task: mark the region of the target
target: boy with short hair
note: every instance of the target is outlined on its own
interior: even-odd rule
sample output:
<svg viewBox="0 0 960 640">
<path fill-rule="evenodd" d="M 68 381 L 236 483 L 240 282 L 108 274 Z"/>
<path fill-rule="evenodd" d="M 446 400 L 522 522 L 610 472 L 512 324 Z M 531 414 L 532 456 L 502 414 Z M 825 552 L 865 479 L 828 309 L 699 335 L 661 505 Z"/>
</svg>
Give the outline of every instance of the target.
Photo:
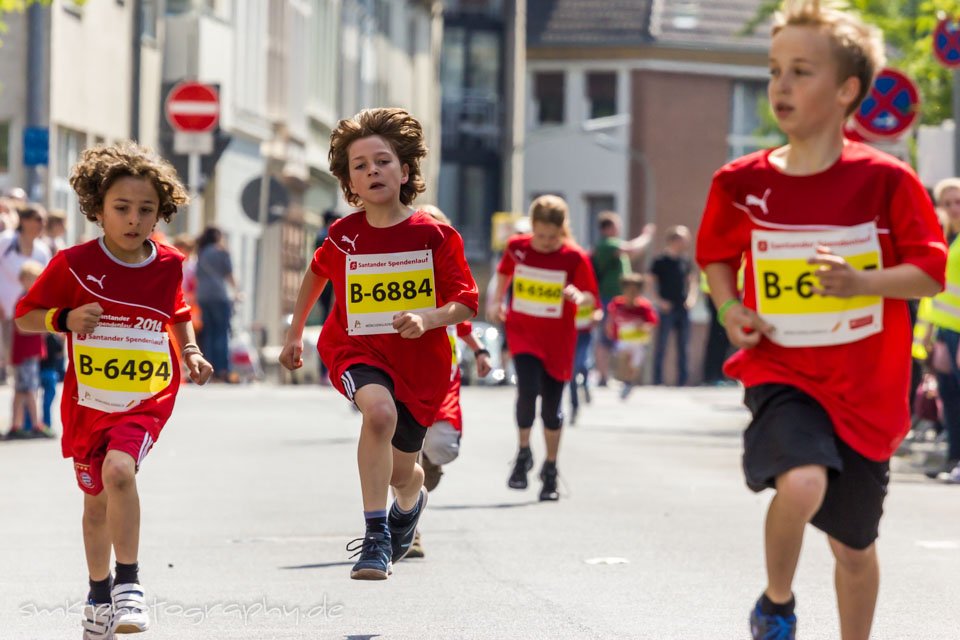
<svg viewBox="0 0 960 640">
<path fill-rule="evenodd" d="M 11 361 L 14 371 L 15 386 L 12 409 L 11 438 L 23 434 L 34 436 L 52 437 L 53 434 L 49 427 L 49 422 L 40 422 L 37 410 L 37 397 L 40 386 L 40 363 L 45 354 L 44 336 L 21 332 L 14 323 L 11 344 Z M 43 271 L 43 266 L 35 261 L 29 260 L 20 267 L 19 280 L 23 288 L 23 297 Z M 25 420 L 29 422 L 29 430 L 24 429 Z"/>
<path fill-rule="evenodd" d="M 689 311 L 695 303 L 699 290 L 695 285 L 692 261 L 689 256 L 691 237 L 689 229 L 681 224 L 667 229 L 665 250 L 655 258 L 650 268 L 649 278 L 652 282 L 653 299 L 660 318 L 660 324 L 655 341 L 653 378 L 655 386 L 663 384 L 663 365 L 670 334 L 676 332 L 677 386 L 685 386 L 688 380 L 688 346 L 690 338 L 690 324 Z"/>
<path fill-rule="evenodd" d="M 881 32 L 824 1 L 802 0 L 785 2 L 774 22 L 770 54 L 769 100 L 788 145 L 738 158 L 715 173 L 698 238 L 697 260 L 706 271 L 719 319 L 734 345 L 742 349 L 727 362 L 725 372 L 745 384 L 745 402 L 754 416 L 744 436 L 743 465 L 748 486 L 756 492 L 770 486 L 777 491 L 767 513 L 765 534 L 767 586 L 751 613 L 752 638 L 793 639 L 797 626 L 792 585 L 807 522 L 826 532 L 836 562 L 835 579 L 842 640 L 868 640 L 880 584 L 875 543 L 889 476 L 889 459 L 909 428 L 910 322 L 905 299 L 936 294 L 944 285 L 946 247 L 930 200 L 914 172 L 905 164 L 866 145 L 844 140 L 843 123 L 862 101 L 884 61 Z M 744 301 L 737 298 L 736 272 L 746 257 Z"/>
</svg>

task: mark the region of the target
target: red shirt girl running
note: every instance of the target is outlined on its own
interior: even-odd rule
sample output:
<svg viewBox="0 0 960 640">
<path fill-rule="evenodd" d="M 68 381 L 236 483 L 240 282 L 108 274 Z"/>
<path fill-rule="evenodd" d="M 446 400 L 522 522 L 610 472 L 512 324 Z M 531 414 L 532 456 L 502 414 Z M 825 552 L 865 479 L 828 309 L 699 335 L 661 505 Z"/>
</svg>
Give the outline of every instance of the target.
<svg viewBox="0 0 960 640">
<path fill-rule="evenodd" d="M 561 405 L 564 382 L 571 378 L 576 337 L 575 316 L 578 305 L 595 303 L 599 298 L 596 279 L 588 255 L 570 239 L 567 204 L 561 197 L 548 195 L 536 199 L 531 206 L 532 233 L 515 236 L 509 241 L 498 268 L 498 288 L 489 311 L 492 320 L 504 319 L 507 338 L 516 368 L 518 393 L 516 414 L 519 431 L 519 451 L 508 484 L 513 489 L 527 488 L 527 472 L 534 466 L 529 444 L 537 397 L 541 396 L 541 418 L 544 424 L 547 457 L 540 475 L 543 483 L 540 500 L 557 500 L 557 457 L 563 420 Z M 507 285 L 512 285 L 512 297 L 509 309 L 503 308 Z"/>
</svg>

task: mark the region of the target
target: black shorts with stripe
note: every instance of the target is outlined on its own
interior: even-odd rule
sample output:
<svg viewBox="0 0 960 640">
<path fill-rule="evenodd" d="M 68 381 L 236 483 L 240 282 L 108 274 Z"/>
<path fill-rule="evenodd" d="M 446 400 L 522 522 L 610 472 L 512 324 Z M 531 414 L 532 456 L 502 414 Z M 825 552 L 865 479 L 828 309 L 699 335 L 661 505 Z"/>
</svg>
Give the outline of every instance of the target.
<svg viewBox="0 0 960 640">
<path fill-rule="evenodd" d="M 412 453 L 420 451 L 426 434 L 427 428 L 417 422 L 404 404 L 394 398 L 397 412 L 397 424 L 392 440 L 392 446 L 403 452 Z M 392 378 L 384 371 L 374 366 L 363 364 L 350 366 L 341 376 L 341 381 L 348 399 L 355 403 L 354 394 L 363 387 L 370 384 L 376 384 L 387 388 L 393 397 L 394 385 Z"/>
</svg>

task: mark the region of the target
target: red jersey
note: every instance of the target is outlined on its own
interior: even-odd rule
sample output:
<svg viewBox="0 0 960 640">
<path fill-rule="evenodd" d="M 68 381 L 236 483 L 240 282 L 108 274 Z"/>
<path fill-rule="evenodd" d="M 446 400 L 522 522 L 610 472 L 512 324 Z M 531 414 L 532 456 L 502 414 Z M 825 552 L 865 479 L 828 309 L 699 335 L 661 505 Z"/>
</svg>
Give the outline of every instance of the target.
<svg viewBox="0 0 960 640">
<path fill-rule="evenodd" d="M 179 387 L 180 365 L 167 334 L 168 326 L 190 321 L 190 308 L 184 303 L 181 288 L 183 256 L 173 248 L 151 242 L 154 249 L 150 258 L 139 264 L 126 264 L 114 257 L 99 239 L 59 251 L 16 308 L 17 318 L 35 309 L 76 308 L 96 301 L 104 310 L 95 332 L 88 335 L 68 334 L 66 350 L 69 365 L 66 371 L 61 411 L 64 428 L 62 447 L 64 457 L 87 458 L 99 439 L 98 433 L 120 423 L 132 423 L 142 426 L 155 441 L 171 414 Z"/>
<path fill-rule="evenodd" d="M 317 275 L 330 280 L 334 287 L 335 305 L 325 323 L 318 342 L 320 356 L 329 369 L 331 382 L 345 396 L 341 376 L 351 365 L 366 364 L 381 369 L 393 379 L 395 399 L 406 406 L 418 423 L 427 427 L 432 424 L 450 385 L 451 349 L 446 331 L 442 327 L 427 332 L 418 339 L 404 339 L 391 327 L 392 315 L 405 311 L 423 311 L 455 302 L 463 304 L 475 313 L 478 307 L 478 291 L 463 253 L 463 242 L 456 230 L 419 211 L 398 224 L 385 228 L 370 227 L 362 210 L 338 220 L 330 226 L 328 238 L 315 253 L 310 269 Z"/>
<path fill-rule="evenodd" d="M 621 295 L 613 298 L 607 308 L 610 325 L 612 332 L 611 338 L 619 341 L 622 330 L 626 330 L 631 333 L 630 338 L 637 338 L 637 342 L 648 342 L 649 340 L 640 340 L 638 334 L 642 331 L 641 326 L 647 324 L 657 325 L 658 321 L 658 316 L 652 305 L 646 298 L 639 296 L 633 301 L 633 306 L 627 306 L 625 296 Z"/>
<path fill-rule="evenodd" d="M 512 294 L 505 324 L 508 345 L 512 354 L 532 354 L 542 361 L 548 374 L 555 379 L 565 381 L 571 378 L 576 336 L 575 317 L 578 306 L 562 297 L 562 292 L 565 285 L 572 284 L 582 291 L 590 293 L 599 301 L 598 288 L 590 258 L 585 251 L 573 243 L 565 242 L 558 251 L 542 254 L 531 247 L 532 234 L 520 234 L 510 239 L 498 267 L 498 272 L 511 279 Z"/>
<path fill-rule="evenodd" d="M 769 150 L 751 154 L 727 164 L 715 174 L 697 240 L 697 259 L 702 268 L 712 263 L 726 263 L 735 273 L 746 257 L 743 302 L 749 308 L 758 309 L 758 295 L 767 308 L 789 315 L 792 305 L 815 304 L 832 311 L 831 307 L 873 304 L 876 311 L 835 325 L 837 332 L 863 330 L 865 336 L 844 343 L 819 346 L 783 346 L 785 335 L 762 339 L 756 348 L 738 351 L 725 365 L 725 372 L 749 386 L 775 382 L 795 386 L 813 397 L 829 413 L 838 437 L 867 458 L 880 461 L 890 457 L 909 428 L 908 391 L 911 362 L 911 325 L 905 300 L 859 297 L 846 299 L 814 297 L 809 290 L 813 267 L 805 267 L 791 252 L 802 246 L 806 258 L 815 255 L 809 239 L 848 232 L 854 227 L 879 248 L 859 266 L 863 254 L 846 256 L 848 262 L 862 268 L 890 267 L 901 264 L 912 264 L 944 286 L 946 245 L 930 199 L 913 171 L 905 164 L 864 144 L 847 142 L 837 163 L 820 173 L 808 176 L 788 176 L 769 164 Z M 780 263 L 787 272 L 766 271 L 770 256 L 774 251 L 793 257 Z M 767 242 L 767 238 L 782 238 L 790 232 L 789 242 Z M 857 237 L 847 239 L 851 243 L 861 242 Z"/>
<path fill-rule="evenodd" d="M 466 321 L 447 327 L 452 351 L 452 362 L 450 384 L 447 393 L 435 418 L 434 423 L 445 421 L 449 422 L 458 431 L 462 431 L 463 425 L 460 401 L 460 393 L 462 381 L 462 374 L 459 364 L 459 349 L 456 343 L 456 337 L 462 338 L 472 333 L 472 322 Z"/>
<path fill-rule="evenodd" d="M 12 365 L 17 366 L 30 359 L 35 358 L 41 359 L 46 357 L 45 338 L 44 334 L 29 333 L 21 332 L 14 322 L 12 330 L 10 350 L 10 359 Z"/>
</svg>

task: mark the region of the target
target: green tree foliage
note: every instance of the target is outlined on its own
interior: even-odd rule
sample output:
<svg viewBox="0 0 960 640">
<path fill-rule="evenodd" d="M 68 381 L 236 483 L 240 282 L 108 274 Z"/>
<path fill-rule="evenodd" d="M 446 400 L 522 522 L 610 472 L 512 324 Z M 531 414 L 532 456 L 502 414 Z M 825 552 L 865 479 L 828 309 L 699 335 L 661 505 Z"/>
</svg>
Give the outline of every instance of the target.
<svg viewBox="0 0 960 640">
<path fill-rule="evenodd" d="M 960 21 L 960 0 L 849 0 L 846 4 L 870 22 L 883 30 L 887 47 L 888 65 L 903 71 L 916 81 L 921 91 L 921 121 L 926 124 L 937 124 L 952 116 L 951 102 L 952 98 L 951 71 L 940 65 L 933 54 L 932 33 L 941 17 L 954 16 Z M 764 0 L 753 19 L 744 27 L 750 32 L 765 23 L 781 4 L 779 0 Z"/>
</svg>

